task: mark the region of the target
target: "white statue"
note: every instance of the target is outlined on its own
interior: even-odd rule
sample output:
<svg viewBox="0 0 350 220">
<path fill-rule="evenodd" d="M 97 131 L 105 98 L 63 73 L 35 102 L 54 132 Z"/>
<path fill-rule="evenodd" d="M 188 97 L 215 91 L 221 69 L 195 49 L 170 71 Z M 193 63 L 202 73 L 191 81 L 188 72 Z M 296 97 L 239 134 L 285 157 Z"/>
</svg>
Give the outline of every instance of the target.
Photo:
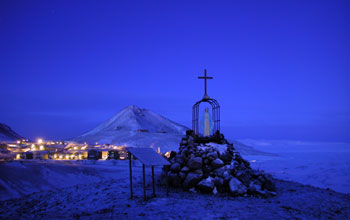
<svg viewBox="0 0 350 220">
<path fill-rule="evenodd" d="M 205 137 L 210 136 L 210 122 L 209 109 L 207 108 L 205 108 L 205 112 L 204 125 L 204 130 L 203 134 Z"/>
</svg>

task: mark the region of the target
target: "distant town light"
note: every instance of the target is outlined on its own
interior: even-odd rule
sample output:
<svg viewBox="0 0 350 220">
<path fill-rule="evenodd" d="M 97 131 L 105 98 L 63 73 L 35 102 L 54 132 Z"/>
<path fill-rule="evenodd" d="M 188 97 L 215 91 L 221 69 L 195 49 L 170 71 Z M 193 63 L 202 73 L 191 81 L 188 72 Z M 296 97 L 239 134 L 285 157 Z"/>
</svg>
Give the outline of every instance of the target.
<svg viewBox="0 0 350 220">
<path fill-rule="evenodd" d="M 20 144 L 22 142 L 19 140 L 18 139 L 17 144 Z"/>
<path fill-rule="evenodd" d="M 39 149 L 41 150 L 44 150 L 44 146 L 42 145 L 41 144 Z"/>
<path fill-rule="evenodd" d="M 38 139 L 37 142 L 38 144 L 42 144 L 43 143 L 43 139 Z"/>
</svg>

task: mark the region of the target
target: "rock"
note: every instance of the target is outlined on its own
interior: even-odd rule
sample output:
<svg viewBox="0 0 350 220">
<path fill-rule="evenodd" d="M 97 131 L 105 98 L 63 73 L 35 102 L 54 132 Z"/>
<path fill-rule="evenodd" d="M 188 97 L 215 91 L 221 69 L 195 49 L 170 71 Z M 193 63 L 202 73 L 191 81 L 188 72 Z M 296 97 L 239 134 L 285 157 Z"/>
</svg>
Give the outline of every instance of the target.
<svg viewBox="0 0 350 220">
<path fill-rule="evenodd" d="M 188 173 L 190 169 L 186 166 L 184 166 L 181 170 L 181 172 L 187 173 L 187 171 Z"/>
<path fill-rule="evenodd" d="M 276 187 L 274 182 L 273 179 L 272 175 L 268 174 L 265 174 L 263 175 L 264 179 L 263 177 L 264 181 L 263 180 L 262 185 L 263 189 L 267 189 L 267 190 L 275 192 L 276 191 Z"/>
<path fill-rule="evenodd" d="M 230 165 L 230 169 L 237 169 L 239 167 L 239 163 L 237 161 L 233 160 Z"/>
<path fill-rule="evenodd" d="M 256 171 L 251 168 L 249 162 L 243 159 L 239 152 L 235 151 L 233 145 L 228 142 L 220 132 L 215 133 L 214 137 L 209 137 L 205 139 L 199 138 L 191 131 L 181 140 L 179 152 L 171 152 L 171 156 L 169 160 L 171 164 L 169 174 L 169 184 L 176 187 L 183 187 L 184 190 L 195 189 L 202 193 L 229 192 L 234 196 L 238 196 L 256 195 L 267 197 L 275 195 L 276 188 L 273 177 L 260 171 Z M 224 145 L 219 148 L 209 143 L 211 142 Z M 218 153 L 225 149 L 224 153 Z M 164 169 L 163 177 L 166 174 Z"/>
<path fill-rule="evenodd" d="M 178 172 L 180 173 L 178 174 L 180 179 L 181 179 L 181 182 L 182 180 L 183 182 L 186 177 L 187 173 L 182 172 Z"/>
<path fill-rule="evenodd" d="M 260 193 L 261 190 L 262 192 L 261 187 L 258 183 L 254 182 L 251 182 L 249 185 L 248 189 L 248 193 L 253 195 L 256 194 Z"/>
<path fill-rule="evenodd" d="M 182 150 L 182 156 L 183 154 L 186 158 L 188 156 L 188 152 L 189 152 L 187 148 L 186 148 Z"/>
<path fill-rule="evenodd" d="M 224 181 L 227 182 L 233 177 L 229 174 L 229 172 L 228 171 L 224 171 L 223 176 Z"/>
<path fill-rule="evenodd" d="M 180 177 L 175 173 L 170 172 L 168 176 L 169 179 L 168 180 L 170 185 L 174 187 L 179 187 L 181 183 Z"/>
<path fill-rule="evenodd" d="M 227 151 L 223 152 L 219 157 L 220 159 L 226 163 L 227 163 L 231 162 L 232 158 Z"/>
<path fill-rule="evenodd" d="M 203 172 L 206 173 L 210 173 L 212 169 L 211 166 L 205 165 L 203 168 Z"/>
<path fill-rule="evenodd" d="M 196 169 L 198 170 L 194 170 L 193 173 L 200 174 L 202 175 L 203 173 L 204 172 L 200 169 Z"/>
<path fill-rule="evenodd" d="M 208 179 L 204 179 L 198 183 L 197 188 L 200 192 L 207 193 L 212 193 L 215 186 L 211 178 L 211 177 L 206 178 Z"/>
<path fill-rule="evenodd" d="M 247 191 L 247 187 L 242 184 L 239 180 L 234 177 L 233 176 L 229 182 L 229 187 L 230 193 L 234 196 L 240 196 L 244 195 Z"/>
<path fill-rule="evenodd" d="M 193 157 L 195 158 L 191 158 L 188 162 L 188 167 L 193 170 L 200 169 L 202 166 L 202 158 L 200 157 Z"/>
<path fill-rule="evenodd" d="M 176 162 L 172 164 L 170 168 L 171 171 L 176 172 L 180 171 L 181 167 L 182 166 L 178 163 Z"/>
<path fill-rule="evenodd" d="M 169 157 L 168 160 L 169 160 L 173 159 L 176 155 L 176 151 L 170 151 Z"/>
<path fill-rule="evenodd" d="M 250 169 L 250 165 L 248 161 L 243 159 L 242 158 L 242 163 L 243 163 L 245 167 Z"/>
<path fill-rule="evenodd" d="M 265 191 L 268 198 L 269 197 L 277 196 L 277 193 L 275 192 L 269 191 Z"/>
<path fill-rule="evenodd" d="M 254 178 L 258 178 L 260 176 L 264 174 L 260 171 L 258 170 L 257 170 L 252 170 L 251 173 Z"/>
<path fill-rule="evenodd" d="M 180 144 L 184 146 L 188 145 L 188 144 L 187 140 L 185 140 L 183 139 Z"/>
<path fill-rule="evenodd" d="M 212 161 L 211 166 L 214 168 L 212 169 L 216 169 L 224 166 L 224 162 L 220 159 L 216 159 Z"/>
<path fill-rule="evenodd" d="M 207 158 L 210 160 L 214 160 L 218 158 L 218 153 L 215 151 L 207 154 Z"/>
<path fill-rule="evenodd" d="M 182 154 L 178 154 L 175 158 L 175 161 L 180 164 L 184 164 L 186 160 L 186 156 Z"/>
<path fill-rule="evenodd" d="M 219 177 L 215 177 L 213 180 L 215 186 L 218 187 L 222 187 L 224 185 L 224 181 L 223 178 Z"/>
<path fill-rule="evenodd" d="M 223 177 L 224 172 L 227 170 L 226 167 L 222 167 L 217 169 L 216 169 L 213 171 L 215 175 L 222 177 Z"/>
<path fill-rule="evenodd" d="M 198 182 L 202 179 L 202 175 L 200 174 L 198 174 L 190 172 L 191 173 L 188 173 L 183 183 L 183 187 L 186 189 L 188 189 L 196 186 Z"/>
<path fill-rule="evenodd" d="M 278 193 L 266 190 L 263 190 L 261 186 L 257 183 L 255 182 L 251 182 L 248 189 L 248 193 L 254 195 L 259 195 L 266 198 L 269 197 L 276 196 L 277 194 Z"/>
<path fill-rule="evenodd" d="M 247 172 L 243 170 L 239 170 L 236 175 L 236 176 L 244 185 L 249 186 L 250 178 L 250 174 Z"/>
</svg>

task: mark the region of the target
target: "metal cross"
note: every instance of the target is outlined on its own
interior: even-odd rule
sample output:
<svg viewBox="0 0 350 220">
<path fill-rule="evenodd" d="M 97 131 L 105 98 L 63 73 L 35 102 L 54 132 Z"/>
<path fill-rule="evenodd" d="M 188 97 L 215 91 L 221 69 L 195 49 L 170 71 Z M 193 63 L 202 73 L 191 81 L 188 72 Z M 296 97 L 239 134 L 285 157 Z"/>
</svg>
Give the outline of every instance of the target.
<svg viewBox="0 0 350 220">
<path fill-rule="evenodd" d="M 209 96 L 207 94 L 207 79 L 213 79 L 213 77 L 208 77 L 207 75 L 207 71 L 208 70 L 204 69 L 204 77 L 198 77 L 198 79 L 204 79 L 205 91 L 204 98 L 202 99 L 209 99 Z"/>
</svg>

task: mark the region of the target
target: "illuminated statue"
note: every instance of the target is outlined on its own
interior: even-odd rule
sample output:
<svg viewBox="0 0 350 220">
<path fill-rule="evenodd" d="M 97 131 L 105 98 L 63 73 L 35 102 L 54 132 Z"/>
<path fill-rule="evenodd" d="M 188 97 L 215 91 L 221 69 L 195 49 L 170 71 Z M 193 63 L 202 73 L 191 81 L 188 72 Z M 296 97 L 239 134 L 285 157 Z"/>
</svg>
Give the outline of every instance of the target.
<svg viewBox="0 0 350 220">
<path fill-rule="evenodd" d="M 204 137 L 210 136 L 211 134 L 212 126 L 213 122 L 212 122 L 210 113 L 209 112 L 209 108 L 205 108 L 204 114 L 202 119 L 201 122 L 201 126 L 202 132 Z"/>
<path fill-rule="evenodd" d="M 205 136 L 209 136 L 210 135 L 210 131 L 209 116 L 209 112 L 208 110 L 210 109 L 206 108 L 205 107 L 205 112 L 204 127 L 204 131 L 203 135 Z"/>
</svg>

